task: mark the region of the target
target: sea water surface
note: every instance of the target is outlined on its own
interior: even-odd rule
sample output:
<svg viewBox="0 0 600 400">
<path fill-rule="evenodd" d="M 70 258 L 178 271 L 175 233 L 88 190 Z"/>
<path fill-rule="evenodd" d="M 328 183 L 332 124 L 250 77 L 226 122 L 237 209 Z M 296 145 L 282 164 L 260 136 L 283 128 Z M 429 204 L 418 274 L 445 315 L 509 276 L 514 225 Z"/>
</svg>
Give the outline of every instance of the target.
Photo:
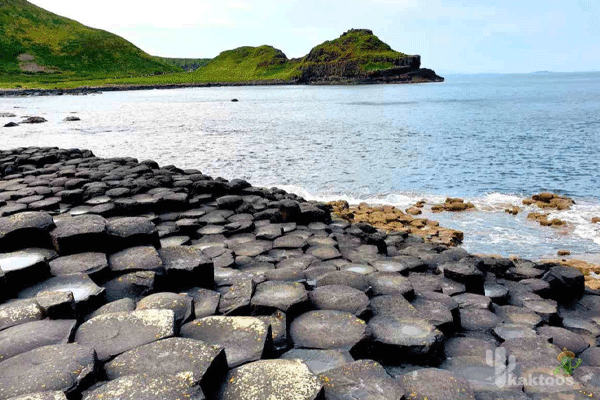
<svg viewBox="0 0 600 400">
<path fill-rule="evenodd" d="M 2 118 L 1 123 L 20 120 L 22 116 L 41 115 L 48 123 L 1 129 L 0 147 L 49 146 L 89 148 L 100 157 L 131 156 L 186 168 L 197 168 L 208 175 L 246 179 L 257 186 L 278 186 L 311 199 L 390 204 L 405 208 L 423 198 L 430 203 L 443 201 L 447 195 L 475 202 L 478 211 L 463 213 L 424 214 L 444 225 L 465 231 L 464 249 L 477 253 L 515 254 L 531 258 L 552 256 L 561 248 L 589 258 L 600 258 L 600 224 L 591 224 L 591 217 L 600 215 L 600 73 L 542 73 L 515 75 L 448 75 L 445 83 L 401 85 L 224 87 L 118 92 L 79 96 L 0 98 L 0 111 L 17 113 L 17 118 Z M 570 210 L 552 214 L 569 222 L 568 228 L 547 228 L 525 219 L 532 206 L 515 217 L 504 213 L 506 204 L 519 205 L 524 197 L 542 191 L 550 191 L 570 196 L 578 203 Z M 81 122 L 63 122 L 68 115 L 80 116 Z"/>
</svg>

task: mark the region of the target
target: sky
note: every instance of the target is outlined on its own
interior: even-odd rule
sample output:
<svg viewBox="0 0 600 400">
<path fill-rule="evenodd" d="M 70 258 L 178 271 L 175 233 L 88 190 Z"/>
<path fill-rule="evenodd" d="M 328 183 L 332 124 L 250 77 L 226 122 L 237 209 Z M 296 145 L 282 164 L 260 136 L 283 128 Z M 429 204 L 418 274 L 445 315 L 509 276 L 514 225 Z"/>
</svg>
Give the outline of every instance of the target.
<svg viewBox="0 0 600 400">
<path fill-rule="evenodd" d="M 600 71 L 600 0 L 479 0 L 333 0 L 274 1 L 270 0 L 177 0 L 157 2 L 134 0 L 83 1 L 79 0 L 31 0 L 36 5 L 89 26 L 106 30 L 121 36 L 152 55 L 188 58 L 213 58 L 222 51 L 242 46 L 271 45 L 281 50 L 290 58 L 305 56 L 316 44 L 336 38 L 352 27 L 371 29 L 378 37 L 396 50 L 410 54 L 420 54 L 423 66 L 441 73 L 516 73 L 540 71 Z"/>
</svg>

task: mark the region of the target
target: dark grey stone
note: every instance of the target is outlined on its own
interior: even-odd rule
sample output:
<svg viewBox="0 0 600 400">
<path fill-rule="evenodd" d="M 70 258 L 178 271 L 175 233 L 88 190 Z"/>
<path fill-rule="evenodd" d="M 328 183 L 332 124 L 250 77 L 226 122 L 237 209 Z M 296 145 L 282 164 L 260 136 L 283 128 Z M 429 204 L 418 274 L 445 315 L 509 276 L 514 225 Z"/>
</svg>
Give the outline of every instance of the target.
<svg viewBox="0 0 600 400">
<path fill-rule="evenodd" d="M 174 314 L 172 310 L 156 309 L 138 311 L 109 313 L 99 315 L 83 323 L 78 329 L 75 336 L 75 342 L 92 347 L 96 352 L 99 361 L 105 361 L 126 351 L 154 341 L 174 335 Z"/>
<path fill-rule="evenodd" d="M 208 344 L 224 347 L 229 368 L 235 367 L 248 362 L 260 359 L 271 351 L 272 341 L 270 329 L 267 324 L 257 318 L 249 317 L 209 316 L 192 321 L 182 326 L 180 336 L 203 341 Z"/>
<path fill-rule="evenodd" d="M 331 310 L 344 311 L 359 316 L 365 313 L 369 304 L 369 299 L 363 291 L 344 285 L 328 285 L 321 286 L 309 292 L 309 298 L 314 308 L 322 310 Z"/>
<path fill-rule="evenodd" d="M 126 217 L 109 221 L 107 225 L 107 231 L 111 238 L 113 251 L 124 249 L 129 247 L 149 245 L 156 247 L 160 247 L 160 241 L 156 227 L 149 219 L 142 217 Z"/>
<path fill-rule="evenodd" d="M 318 378 L 310 372 L 306 364 L 299 360 L 260 360 L 231 370 L 227 376 L 220 399 L 225 400 L 246 400 L 251 393 L 251 399 L 287 400 L 291 399 L 298 400 L 311 400 L 324 399 L 322 385 Z"/>
<path fill-rule="evenodd" d="M 308 308 L 308 298 L 306 289 L 303 284 L 290 282 L 264 282 L 257 285 L 255 292 L 251 300 L 251 304 L 255 309 L 267 311 L 271 309 L 278 309 L 284 312 L 292 315 L 296 315 L 304 311 Z"/>
<path fill-rule="evenodd" d="M 5 217 L 0 218 L 0 247 L 5 251 L 15 250 L 30 247 L 50 247 L 51 243 L 49 233 L 55 226 L 53 219 L 48 213 L 42 211 L 32 212 L 23 212 Z"/>
<path fill-rule="evenodd" d="M 281 356 L 280 358 L 290 360 L 297 359 L 304 362 L 312 373 L 317 375 L 338 367 L 352 363 L 354 360 L 348 351 L 332 350 L 306 349 L 292 349 Z"/>
<path fill-rule="evenodd" d="M 0 399 L 6 399 L 16 396 L 41 391 L 61 391 L 68 393 L 75 391 L 94 371 L 95 365 L 94 351 L 89 347 L 76 344 L 62 344 L 40 347 L 18 355 L 0 363 Z"/>
<path fill-rule="evenodd" d="M 164 265 L 155 248 L 151 246 L 140 246 L 136 247 L 131 247 L 109 256 L 109 264 L 111 271 L 116 272 L 151 271 L 158 272 L 164 269 Z"/>
<path fill-rule="evenodd" d="M 43 320 L 39 321 L 34 321 L 22 324 L 0 331 L 0 362 L 8 359 L 17 355 L 34 349 L 40 347 L 49 345 L 64 344 L 68 343 L 76 324 L 75 320 Z"/>
<path fill-rule="evenodd" d="M 448 400 L 475 400 L 474 394 L 466 379 L 451 372 L 433 368 L 426 368 L 402 375 L 399 379 L 404 387 L 404 394 L 409 399 Z"/>
<path fill-rule="evenodd" d="M 135 272 L 132 272 L 113 279 L 103 284 L 105 291 L 107 301 L 112 302 L 124 298 L 128 298 L 137 300 L 150 293 L 154 290 L 156 273 L 152 271 L 139 271 Z"/>
<path fill-rule="evenodd" d="M 290 334 L 296 348 L 303 348 L 349 350 L 367 338 L 367 330 L 366 323 L 352 314 L 347 312 L 328 310 L 320 310 L 318 311 L 310 311 L 298 317 L 291 323 L 290 330 Z"/>
<path fill-rule="evenodd" d="M 124 376 L 138 374 L 163 375 L 172 375 L 189 371 L 193 374 L 192 380 L 199 383 L 205 393 L 216 391 L 227 372 L 227 363 L 224 349 L 218 346 L 210 345 L 200 340 L 174 337 L 165 339 L 132 349 L 118 356 L 104 366 L 105 375 L 111 380 Z"/>
<path fill-rule="evenodd" d="M 404 390 L 403 386 L 389 375 L 380 364 L 371 360 L 360 360 L 327 371 L 319 374 L 319 379 L 324 383 L 325 395 L 326 399 L 369 399 L 392 400 L 402 399 L 404 394 Z"/>
<path fill-rule="evenodd" d="M 49 262 L 51 275 L 58 276 L 69 275 L 83 273 L 92 276 L 101 276 L 108 268 L 108 261 L 104 253 L 97 253 L 90 252 L 86 253 L 83 253 L 60 257 Z"/>
<path fill-rule="evenodd" d="M 162 375 L 158 376 L 150 374 L 141 374 L 124 376 L 100 385 L 94 387 L 84 393 L 82 399 L 85 400 L 104 400 L 108 399 L 131 400 L 136 400 L 140 399 L 149 400 L 204 400 L 205 398 L 201 390 L 187 373 L 181 373 L 176 375 Z"/>
</svg>

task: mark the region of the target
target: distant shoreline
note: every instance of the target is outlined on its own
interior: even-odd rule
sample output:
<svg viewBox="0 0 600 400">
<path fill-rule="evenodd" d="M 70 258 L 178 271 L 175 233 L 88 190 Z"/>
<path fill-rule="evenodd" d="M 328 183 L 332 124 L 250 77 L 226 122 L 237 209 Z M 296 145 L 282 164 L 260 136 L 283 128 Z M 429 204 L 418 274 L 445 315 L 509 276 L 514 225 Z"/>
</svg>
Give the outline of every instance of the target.
<svg viewBox="0 0 600 400">
<path fill-rule="evenodd" d="M 188 88 L 255 86 L 337 86 L 342 85 L 346 86 L 363 85 L 392 84 L 440 83 L 444 81 L 444 77 L 439 80 L 428 80 L 422 79 L 405 81 L 401 80 L 380 81 L 370 80 L 325 81 L 305 82 L 283 81 L 274 80 L 239 82 L 214 82 L 171 84 L 141 85 L 124 85 L 83 87 L 59 89 L 0 89 L 0 97 L 52 96 L 69 95 L 77 95 L 98 94 L 104 92 L 151 90 L 177 89 Z"/>
</svg>

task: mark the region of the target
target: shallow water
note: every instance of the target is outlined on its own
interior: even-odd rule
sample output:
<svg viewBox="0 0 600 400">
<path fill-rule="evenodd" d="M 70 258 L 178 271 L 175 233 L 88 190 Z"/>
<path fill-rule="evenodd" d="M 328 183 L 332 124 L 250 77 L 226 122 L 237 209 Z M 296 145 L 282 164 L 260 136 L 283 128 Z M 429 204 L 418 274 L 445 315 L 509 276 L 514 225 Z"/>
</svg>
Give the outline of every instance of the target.
<svg viewBox="0 0 600 400">
<path fill-rule="evenodd" d="M 0 112 L 43 116 L 50 122 L 2 129 L 2 148 L 35 145 L 89 148 L 98 156 L 131 156 L 189 168 L 197 168 L 212 176 L 247 179 L 255 185 L 283 187 L 309 198 L 338 199 L 407 206 L 420 199 L 440 202 L 447 196 L 463 197 L 476 203 L 479 211 L 459 214 L 432 214 L 442 225 L 465 230 L 465 248 L 471 252 L 513 254 L 534 258 L 552 255 L 560 248 L 593 257 L 600 253 L 600 225 L 591 225 L 591 216 L 600 216 L 600 157 L 600 73 L 449 76 L 444 84 L 353 86 L 228 87 L 105 93 L 100 95 L 0 99 Z M 504 213 L 504 204 L 519 204 L 524 197 L 543 190 L 562 193 L 576 199 L 577 204 L 572 210 L 555 214 L 571 223 L 569 229 L 551 229 L 526 220 L 526 212 L 514 217 Z M 70 114 L 80 116 L 81 122 L 62 122 Z M 2 118 L 3 123 L 21 118 Z"/>
</svg>

